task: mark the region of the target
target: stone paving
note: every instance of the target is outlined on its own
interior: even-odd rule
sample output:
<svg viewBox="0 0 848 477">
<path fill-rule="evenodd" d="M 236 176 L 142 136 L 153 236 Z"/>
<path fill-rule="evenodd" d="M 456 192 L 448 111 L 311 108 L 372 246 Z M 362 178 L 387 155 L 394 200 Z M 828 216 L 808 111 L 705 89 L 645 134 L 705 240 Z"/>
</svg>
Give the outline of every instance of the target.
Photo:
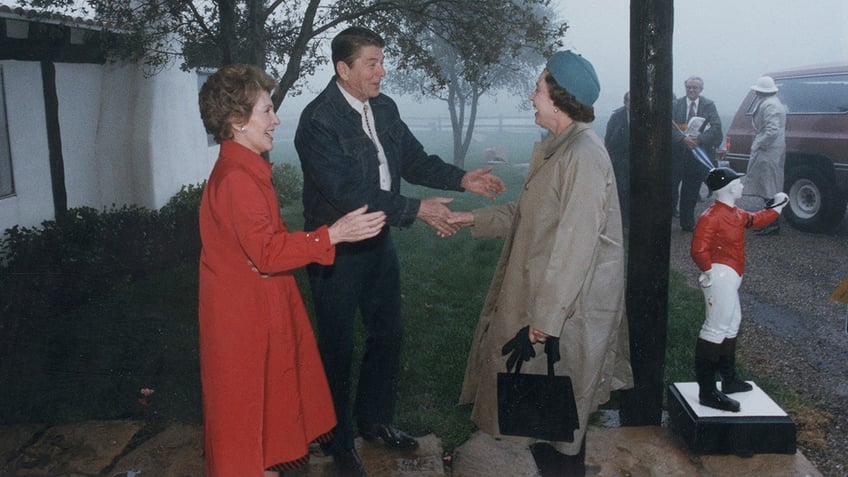
<svg viewBox="0 0 848 477">
<path fill-rule="evenodd" d="M 51 427 L 35 425 L 0 426 L 0 477 L 203 477 L 202 430 L 199 426 L 180 424 L 154 428 L 140 421 L 94 421 Z M 725 476 L 776 477 L 822 477 L 800 451 L 793 455 L 764 454 L 751 457 L 694 455 L 686 450 L 685 445 L 664 426 L 624 427 L 591 426 L 587 438 L 588 476 L 625 477 L 721 477 Z M 420 438 L 420 448 L 413 452 L 390 452 L 382 446 L 357 439 L 357 447 L 370 477 L 538 477 L 530 450 L 506 441 L 496 440 L 478 431 L 451 456 L 444 457 L 441 441 L 433 434 Z M 330 477 L 334 474 L 332 460 L 315 447 L 309 467 L 296 476 Z"/>
</svg>

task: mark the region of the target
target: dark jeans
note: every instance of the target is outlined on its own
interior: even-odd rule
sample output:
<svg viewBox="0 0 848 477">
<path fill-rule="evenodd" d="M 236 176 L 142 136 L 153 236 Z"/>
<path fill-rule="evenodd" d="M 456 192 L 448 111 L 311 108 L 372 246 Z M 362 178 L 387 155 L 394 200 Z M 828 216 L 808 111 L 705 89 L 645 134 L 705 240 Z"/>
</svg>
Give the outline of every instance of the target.
<svg viewBox="0 0 848 477">
<path fill-rule="evenodd" d="M 338 245 L 334 264 L 330 267 L 312 264 L 307 267 L 311 286 L 317 325 L 319 349 L 331 391 L 338 422 L 332 443 L 324 449 L 330 452 L 346 451 L 354 448 L 353 411 L 351 404 L 351 368 L 354 334 L 354 320 L 358 307 L 366 335 L 365 348 L 359 375 L 355 405 L 355 414 L 359 422 L 374 423 L 392 423 L 394 418 L 403 329 L 401 312 L 399 263 L 389 230 L 387 227 L 378 237 L 359 243 Z"/>
</svg>

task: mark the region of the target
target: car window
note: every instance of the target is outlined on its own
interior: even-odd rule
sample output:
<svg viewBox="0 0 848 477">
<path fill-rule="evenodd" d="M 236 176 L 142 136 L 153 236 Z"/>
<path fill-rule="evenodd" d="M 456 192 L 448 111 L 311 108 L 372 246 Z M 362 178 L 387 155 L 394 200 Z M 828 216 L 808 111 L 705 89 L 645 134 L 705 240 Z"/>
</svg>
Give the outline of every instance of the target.
<svg viewBox="0 0 848 477">
<path fill-rule="evenodd" d="M 775 82 L 779 89 L 778 96 L 785 105 L 787 114 L 831 113 L 831 114 L 848 112 L 848 74 L 835 74 L 831 75 L 808 76 L 776 79 Z"/>
</svg>

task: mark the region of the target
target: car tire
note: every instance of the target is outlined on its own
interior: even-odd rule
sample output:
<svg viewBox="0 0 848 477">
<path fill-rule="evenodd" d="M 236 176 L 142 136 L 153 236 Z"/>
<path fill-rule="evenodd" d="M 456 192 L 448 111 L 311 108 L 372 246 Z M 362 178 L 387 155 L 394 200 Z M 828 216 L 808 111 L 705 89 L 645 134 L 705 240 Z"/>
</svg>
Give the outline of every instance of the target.
<svg viewBox="0 0 848 477">
<path fill-rule="evenodd" d="M 794 227 L 802 231 L 817 233 L 830 233 L 839 225 L 845 214 L 846 206 L 846 198 L 841 195 L 834 179 L 818 168 L 807 166 L 801 166 L 787 170 L 784 185 L 784 189 L 788 194 L 790 201 L 784 211 L 787 221 Z"/>
</svg>

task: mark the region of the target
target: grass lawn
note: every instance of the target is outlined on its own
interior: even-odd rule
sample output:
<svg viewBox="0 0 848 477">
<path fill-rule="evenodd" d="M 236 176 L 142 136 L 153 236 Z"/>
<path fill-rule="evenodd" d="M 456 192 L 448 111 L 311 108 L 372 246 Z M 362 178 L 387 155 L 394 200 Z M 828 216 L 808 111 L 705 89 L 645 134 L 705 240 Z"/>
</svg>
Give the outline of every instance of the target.
<svg viewBox="0 0 848 477">
<path fill-rule="evenodd" d="M 197 265 L 189 265 L 127 286 L 65 316 L 56 316 L 47 329 L 38 330 L 28 341 L 15 344 L 21 350 L 7 366 L 0 395 L 0 423 L 33 422 L 62 423 L 89 419 L 144 418 L 200 423 L 201 415 L 197 352 Z M 406 330 L 397 424 L 417 435 L 435 432 L 449 451 L 473 433 L 469 407 L 457 405 L 469 347 L 501 247 L 500 240 L 471 240 L 468 230 L 448 239 L 439 239 L 430 228 L 418 222 L 409 229 L 392 231 L 401 261 L 403 303 Z M 680 276 L 672 274 L 669 296 L 669 318 L 666 381 L 692 380 L 692 355 L 696 334 L 703 318 L 703 299 L 700 291 L 687 287 Z M 482 166 L 482 148 L 497 145 L 505 147 L 511 164 L 527 162 L 536 133 L 513 134 L 503 133 L 474 144 L 466 168 Z M 416 197 L 441 195 L 455 198 L 452 209 L 465 210 L 486 205 L 489 201 L 471 194 L 440 192 L 404 185 L 405 194 Z M 524 168 L 501 165 L 494 171 L 506 181 L 509 192 L 497 202 L 516 201 L 523 182 Z M 428 149 L 446 156 L 451 147 L 448 133 L 418 135 Z M 757 378 L 759 384 L 775 395 L 781 404 L 799 405 L 796 397 L 779 391 L 765 379 Z M 283 209 L 284 219 L 291 229 L 303 228 L 298 205 Z M 310 308 L 308 289 L 302 271 L 297 274 L 305 300 Z M 140 393 L 141 388 L 152 388 L 155 392 L 145 399 Z"/>
</svg>

